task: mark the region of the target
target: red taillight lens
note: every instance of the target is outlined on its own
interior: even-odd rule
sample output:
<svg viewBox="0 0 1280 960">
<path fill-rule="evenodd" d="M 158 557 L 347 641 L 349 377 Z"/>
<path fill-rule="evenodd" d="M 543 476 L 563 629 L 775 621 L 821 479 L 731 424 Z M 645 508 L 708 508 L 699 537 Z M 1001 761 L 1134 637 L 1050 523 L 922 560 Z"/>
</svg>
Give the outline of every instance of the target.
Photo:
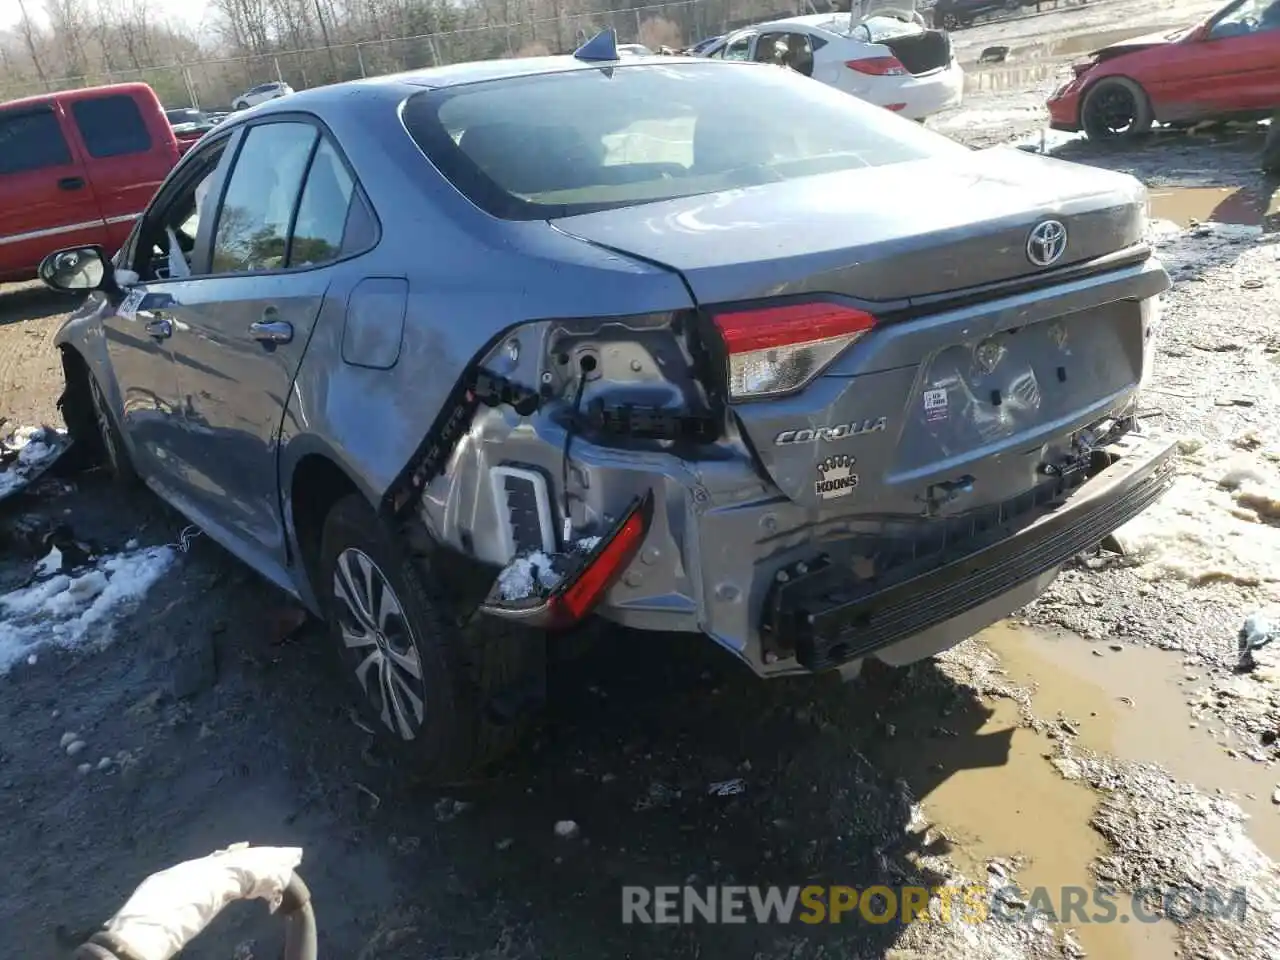
<svg viewBox="0 0 1280 960">
<path fill-rule="evenodd" d="M 885 108 L 891 112 L 898 112 L 904 109 L 908 105 L 905 103 L 892 103 L 885 105 Z"/>
<path fill-rule="evenodd" d="M 635 557 L 645 537 L 652 512 L 652 493 L 634 507 L 610 539 L 591 560 L 586 568 L 563 591 L 553 594 L 548 602 L 550 625 L 562 629 L 579 622 L 588 615 Z"/>
<path fill-rule="evenodd" d="M 847 61 L 844 66 L 857 72 L 874 76 L 898 76 L 909 75 L 908 71 L 898 58 L 891 56 L 884 57 L 873 57 Z"/>
<path fill-rule="evenodd" d="M 867 312 L 843 305 L 818 302 L 719 313 L 713 317 L 723 339 L 728 356 L 729 397 L 737 401 L 792 392 L 810 382 L 845 349 L 872 329 L 876 323 L 875 317 Z"/>
</svg>

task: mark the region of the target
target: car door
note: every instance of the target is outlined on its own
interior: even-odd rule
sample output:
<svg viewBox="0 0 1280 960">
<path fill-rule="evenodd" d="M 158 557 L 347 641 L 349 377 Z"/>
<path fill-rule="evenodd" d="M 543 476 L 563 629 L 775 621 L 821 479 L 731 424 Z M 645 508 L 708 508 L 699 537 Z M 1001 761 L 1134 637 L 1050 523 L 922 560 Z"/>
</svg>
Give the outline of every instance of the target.
<svg viewBox="0 0 1280 960">
<path fill-rule="evenodd" d="M 147 205 L 176 162 L 177 153 L 170 143 L 157 141 L 150 130 L 137 100 L 131 92 L 99 93 L 84 92 L 67 96 L 66 108 L 71 127 L 86 157 L 86 167 L 108 234 L 108 253 L 113 254 L 128 236 L 134 222 Z M 153 106 L 158 116 L 159 105 L 157 101 Z"/>
<path fill-rule="evenodd" d="M 1170 45 L 1162 62 L 1152 68 L 1153 97 L 1157 102 L 1172 105 L 1162 112 L 1170 119 L 1193 119 L 1249 111 L 1270 111 L 1280 106 L 1280 0 L 1240 0 L 1212 20 L 1202 36 Z"/>
<path fill-rule="evenodd" d="M 174 354 L 183 403 L 185 436 L 181 451 L 191 514 L 230 550 L 268 576 L 280 577 L 285 561 L 285 538 L 277 478 L 278 436 L 293 380 L 332 277 L 331 265 L 339 259 L 356 180 L 333 140 L 308 119 L 291 116 L 265 119 L 247 128 L 229 173 L 210 240 L 207 275 L 191 282 L 175 310 L 182 323 L 174 338 Z"/>
<path fill-rule="evenodd" d="M 793 30 L 791 31 L 773 31 L 761 33 L 754 48 L 752 59 L 759 62 L 772 63 L 786 66 L 805 76 L 815 76 L 814 39 L 807 32 Z"/>
<path fill-rule="evenodd" d="M 106 243 L 105 227 L 83 165 L 64 133 L 59 103 L 53 102 L 0 110 L 0 280 L 32 276 L 44 255 L 62 247 Z"/>
<path fill-rule="evenodd" d="M 180 461 L 169 452 L 176 439 L 182 436 L 182 412 L 171 346 L 177 328 L 174 305 L 186 298 L 191 281 L 191 264 L 202 230 L 210 232 L 212 216 L 208 195 L 225 169 L 232 137 L 222 136 L 202 144 L 148 207 L 118 259 L 124 270 L 136 275 L 136 282 L 124 284 L 120 296 L 111 296 L 103 307 L 102 322 L 105 345 L 119 397 L 120 421 L 136 469 L 164 498 L 173 500 L 182 483 Z"/>
</svg>

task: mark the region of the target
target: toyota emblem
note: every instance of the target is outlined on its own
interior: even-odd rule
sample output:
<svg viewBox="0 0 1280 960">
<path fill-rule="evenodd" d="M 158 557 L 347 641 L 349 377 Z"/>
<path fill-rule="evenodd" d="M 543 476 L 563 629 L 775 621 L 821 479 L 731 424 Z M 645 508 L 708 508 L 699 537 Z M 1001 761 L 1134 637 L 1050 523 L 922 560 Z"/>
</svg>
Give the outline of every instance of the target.
<svg viewBox="0 0 1280 960">
<path fill-rule="evenodd" d="M 1028 237 L 1026 245 L 1027 256 L 1031 263 L 1041 267 L 1050 266 L 1061 258 L 1067 247 L 1067 229 L 1061 222 L 1054 220 L 1046 220 L 1034 227 Z"/>
</svg>

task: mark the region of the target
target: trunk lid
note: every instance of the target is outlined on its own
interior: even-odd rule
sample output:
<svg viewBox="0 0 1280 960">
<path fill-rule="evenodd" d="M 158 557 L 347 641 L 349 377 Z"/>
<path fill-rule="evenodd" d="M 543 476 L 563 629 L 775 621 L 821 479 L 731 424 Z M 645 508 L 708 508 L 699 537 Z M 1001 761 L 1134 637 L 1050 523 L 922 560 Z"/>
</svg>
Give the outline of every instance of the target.
<svg viewBox="0 0 1280 960">
<path fill-rule="evenodd" d="M 1048 217 L 1067 227 L 1067 248 L 1055 267 L 1095 258 L 1140 241 L 1145 219 L 1146 191 L 1135 178 L 1003 147 L 788 181 L 716 194 L 694 196 L 553 220 L 553 224 L 567 234 L 680 271 L 701 306 L 820 291 L 870 301 L 901 301 L 1041 273 L 1026 253 L 1029 230 Z"/>
<path fill-rule="evenodd" d="M 1146 190 L 1130 177 L 1002 149 L 803 179 L 566 218 L 553 223 L 567 234 L 679 271 L 701 308 L 754 309 L 753 303 L 824 301 L 854 306 L 880 317 L 877 326 L 838 355 L 822 374 L 787 396 L 733 403 L 734 414 L 764 468 L 784 495 L 825 515 L 946 513 L 1006 500 L 1045 480 L 1044 465 L 1068 456 L 1067 434 L 1106 415 L 1126 401 L 1141 378 L 1149 297 L 1169 282 L 1157 264 L 1134 267 L 1121 279 L 1033 289 L 1013 303 L 969 292 L 959 308 L 926 312 L 922 299 L 1037 274 L 1125 249 L 1142 239 Z M 1048 219 L 1066 226 L 1066 252 L 1046 269 L 1028 258 L 1031 231 Z"/>
</svg>

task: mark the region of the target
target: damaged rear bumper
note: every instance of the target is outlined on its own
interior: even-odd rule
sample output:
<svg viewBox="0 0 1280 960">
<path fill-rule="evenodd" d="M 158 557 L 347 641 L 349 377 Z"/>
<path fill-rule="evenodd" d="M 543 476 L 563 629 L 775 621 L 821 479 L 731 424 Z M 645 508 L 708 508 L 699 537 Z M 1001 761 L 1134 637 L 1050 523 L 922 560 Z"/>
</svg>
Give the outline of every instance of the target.
<svg viewBox="0 0 1280 960">
<path fill-rule="evenodd" d="M 941 550 L 913 570 L 907 565 L 887 582 L 859 579 L 850 568 L 832 560 L 810 566 L 802 576 L 791 573 L 772 590 L 765 612 L 766 632 L 807 670 L 822 670 L 871 655 L 1005 597 L 1016 594 L 1021 586 L 1055 574 L 1071 557 L 1093 546 L 1155 502 L 1172 483 L 1175 442 L 1132 438 L 1126 444 L 1127 449 L 1109 448 L 1106 453 L 1117 458 L 1073 489 L 1059 491 L 1056 503 L 1016 531 L 998 523 L 985 532 L 975 533 L 953 548 Z M 943 647 L 964 638 L 942 638 Z"/>
</svg>

